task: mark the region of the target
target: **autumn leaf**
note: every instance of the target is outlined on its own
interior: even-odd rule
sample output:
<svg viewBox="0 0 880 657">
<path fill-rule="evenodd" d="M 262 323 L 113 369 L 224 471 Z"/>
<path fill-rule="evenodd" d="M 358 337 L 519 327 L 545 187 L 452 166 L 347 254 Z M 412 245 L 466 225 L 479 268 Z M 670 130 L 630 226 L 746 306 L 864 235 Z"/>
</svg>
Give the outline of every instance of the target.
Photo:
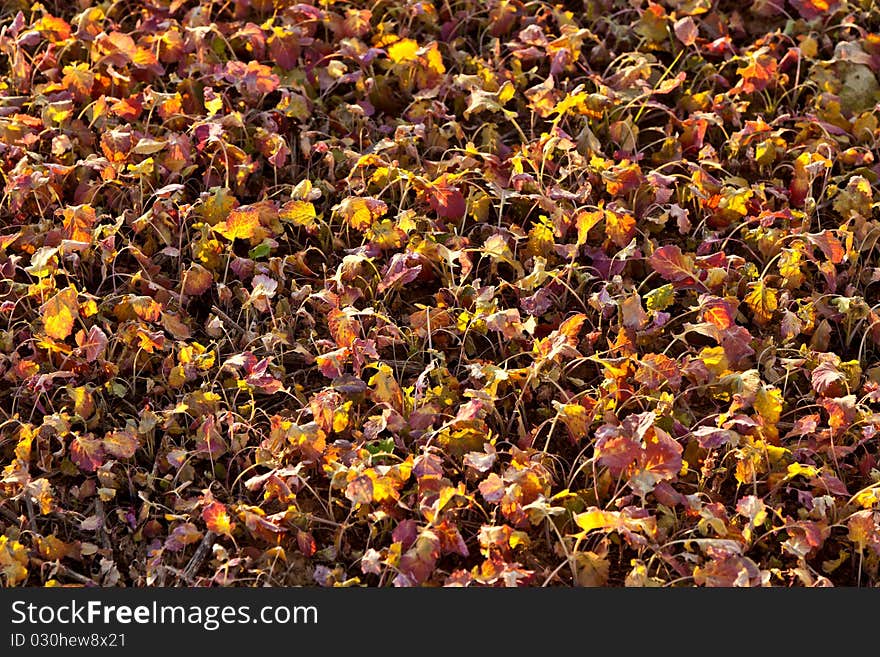
<svg viewBox="0 0 880 657">
<path fill-rule="evenodd" d="M 772 318 L 774 313 L 778 307 L 777 291 L 769 286 L 762 280 L 757 282 L 750 284 L 751 291 L 746 295 L 744 300 L 751 309 L 754 314 L 756 320 L 761 324 L 767 324 Z"/>
<path fill-rule="evenodd" d="M 675 22 L 673 27 L 676 37 L 686 46 L 690 46 L 695 43 L 698 34 L 698 30 L 693 18 L 689 16 L 682 17 Z"/>
<path fill-rule="evenodd" d="M 389 59 L 395 64 L 411 62 L 417 58 L 417 53 L 419 49 L 419 45 L 414 39 L 404 38 L 396 41 L 387 48 Z"/>
<path fill-rule="evenodd" d="M 26 547 L 17 540 L 11 539 L 6 535 L 0 535 L 0 573 L 6 586 L 13 587 L 23 583 L 28 579 L 28 568 L 29 560 Z"/>
<path fill-rule="evenodd" d="M 448 183 L 448 179 L 445 175 L 433 182 L 426 192 L 428 200 L 431 206 L 438 215 L 443 218 L 456 220 L 464 216 L 466 209 L 465 199 L 457 187 Z"/>
<path fill-rule="evenodd" d="M 67 238 L 75 241 L 90 242 L 92 237 L 92 229 L 96 221 L 96 214 L 94 208 L 89 205 L 81 205 L 73 207 L 66 208 L 62 211 L 64 231 Z"/>
<path fill-rule="evenodd" d="M 666 280 L 675 284 L 686 285 L 696 284 L 697 276 L 694 270 L 694 261 L 693 257 L 683 254 L 680 248 L 675 245 L 668 245 L 655 250 L 648 259 L 653 269 Z"/>
<path fill-rule="evenodd" d="M 635 235 L 636 231 L 636 221 L 632 214 L 622 210 L 605 209 L 605 223 L 607 234 L 612 243 L 620 247 L 625 247 L 632 239 Z"/>
<path fill-rule="evenodd" d="M 138 449 L 139 443 L 137 435 L 133 428 L 130 427 L 123 430 L 112 431 L 106 434 L 103 440 L 103 447 L 105 452 L 115 457 L 124 459 L 133 457 Z"/>
<path fill-rule="evenodd" d="M 700 309 L 703 320 L 710 323 L 723 331 L 735 325 L 734 316 L 735 312 L 730 303 L 724 299 L 707 295 L 701 295 L 700 300 Z"/>
<path fill-rule="evenodd" d="M 394 255 L 383 273 L 383 275 L 377 287 L 377 293 L 382 293 L 390 289 L 397 288 L 415 280 L 422 271 L 422 265 L 417 258 L 409 254 L 403 253 L 399 253 Z"/>
<path fill-rule="evenodd" d="M 360 337 L 361 327 L 360 322 L 353 316 L 344 310 L 332 309 L 328 315 L 328 324 L 331 334 L 339 347 L 352 347 L 355 340 Z"/>
<path fill-rule="evenodd" d="M 103 464 L 104 455 L 103 442 L 90 434 L 76 437 L 72 442 L 70 448 L 70 453 L 71 459 L 79 468 L 85 472 L 93 472 Z"/>
<path fill-rule="evenodd" d="M 43 307 L 43 317 L 44 330 L 48 336 L 60 340 L 64 340 L 71 334 L 75 321 L 79 314 L 79 305 L 77 299 L 77 291 L 73 286 L 69 286 L 52 297 Z"/>
<path fill-rule="evenodd" d="M 95 403 L 93 394 L 89 386 L 75 386 L 68 388 L 68 394 L 74 404 L 74 412 L 82 418 L 87 419 L 91 417 L 95 410 Z"/>
<path fill-rule="evenodd" d="M 347 224 L 356 230 L 365 231 L 371 227 L 374 221 L 385 215 L 387 211 L 387 204 L 377 199 L 362 197 L 350 197 L 345 199 L 333 208 L 334 214 L 342 217 Z"/>
<path fill-rule="evenodd" d="M 830 263 L 837 265 L 841 263 L 846 255 L 846 251 L 843 245 L 832 230 L 824 230 L 817 234 L 811 234 L 807 235 L 808 239 L 814 244 L 819 247 Z"/>
<path fill-rule="evenodd" d="M 198 263 L 193 263 L 184 274 L 182 285 L 182 290 L 184 294 L 191 296 L 197 296 L 203 294 L 210 288 L 213 283 L 213 276 L 210 271 Z"/>
<path fill-rule="evenodd" d="M 769 437 L 775 442 L 778 438 L 779 433 L 777 425 L 781 417 L 782 405 L 782 393 L 779 389 L 772 387 L 761 387 L 757 392 L 754 403 L 754 407 L 760 417 L 765 428 L 767 429 Z"/>
<path fill-rule="evenodd" d="M 789 0 L 792 5 L 804 19 L 811 20 L 834 11 L 840 5 L 836 0 Z"/>
<path fill-rule="evenodd" d="M 317 216 L 314 205 L 310 201 L 296 200 L 292 200 L 287 203 L 281 208 L 279 216 L 283 220 L 288 221 L 297 226 L 301 226 L 306 228 L 310 228 L 315 225 L 315 220 Z"/>
<path fill-rule="evenodd" d="M 0 147 L 4 192 L 0 200 L 0 586 L 325 586 L 336 587 L 879 586 L 880 540 L 877 440 L 880 435 L 880 231 L 877 224 L 880 42 L 877 2 L 829 0 L 607 0 L 583 3 L 467 2 L 357 3 L 267 0 L 126 2 L 0 2 Z"/>
<path fill-rule="evenodd" d="M 104 352 L 110 340 L 100 327 L 96 326 L 92 326 L 86 334 L 84 331 L 79 331 L 76 336 L 76 342 L 79 348 L 84 354 L 87 362 L 92 362 L 98 359 Z"/>
<path fill-rule="evenodd" d="M 268 94 L 277 89 L 280 83 L 280 79 L 268 66 L 252 60 L 246 63 L 239 61 L 228 61 L 226 67 L 226 78 L 240 85 L 244 92 L 253 97 Z"/>
<path fill-rule="evenodd" d="M 777 71 L 777 59 L 768 53 L 766 48 L 761 48 L 748 56 L 745 65 L 737 69 L 737 73 L 742 77 L 737 85 L 730 92 L 751 94 L 766 89 L 776 79 Z"/>
<path fill-rule="evenodd" d="M 212 229 L 230 241 L 237 239 L 246 239 L 254 241 L 260 241 L 264 235 L 264 231 L 261 227 L 259 212 L 256 208 L 251 207 L 247 208 L 241 207 L 231 211 L 225 220 L 215 225 Z"/>
<path fill-rule="evenodd" d="M 590 231 L 604 218 L 604 212 L 600 210 L 595 211 L 582 211 L 577 214 L 575 218 L 575 224 L 577 228 L 577 241 L 578 245 L 585 244 Z"/>
<path fill-rule="evenodd" d="M 224 535 L 231 536 L 236 524 L 231 521 L 226 505 L 220 502 L 214 501 L 203 508 L 202 513 L 202 518 L 205 522 L 208 529 L 216 533 Z"/>
</svg>

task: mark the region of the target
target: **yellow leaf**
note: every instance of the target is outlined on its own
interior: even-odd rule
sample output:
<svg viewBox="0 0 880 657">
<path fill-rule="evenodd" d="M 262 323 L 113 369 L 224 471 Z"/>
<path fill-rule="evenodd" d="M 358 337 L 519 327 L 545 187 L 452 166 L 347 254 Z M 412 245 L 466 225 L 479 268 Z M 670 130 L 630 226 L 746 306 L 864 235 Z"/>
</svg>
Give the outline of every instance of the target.
<svg viewBox="0 0 880 657">
<path fill-rule="evenodd" d="M 395 64 L 411 61 L 417 59 L 417 53 L 419 46 L 415 40 L 405 38 L 399 40 L 388 47 L 388 56 Z"/>
<path fill-rule="evenodd" d="M 80 304 L 80 312 L 83 317 L 87 318 L 97 314 L 98 310 L 97 303 L 93 299 L 89 299 Z"/>
<path fill-rule="evenodd" d="M 214 230 L 230 241 L 238 238 L 242 239 L 263 238 L 263 231 L 260 225 L 259 212 L 257 208 L 239 208 L 230 212 L 225 221 L 221 222 L 214 226 Z"/>
<path fill-rule="evenodd" d="M 778 262 L 779 271 L 784 280 L 784 286 L 790 289 L 796 289 L 804 282 L 805 276 L 801 268 L 803 259 L 803 250 L 804 246 L 802 242 L 794 242 L 793 248 L 789 248 L 783 249 Z"/>
<path fill-rule="evenodd" d="M 395 484 L 394 480 L 389 477 L 381 476 L 377 475 L 373 469 L 369 469 L 366 473 L 372 481 L 372 497 L 373 501 L 379 503 L 396 500 L 399 496 Z"/>
<path fill-rule="evenodd" d="M 699 356 L 709 371 L 716 376 L 721 376 L 729 369 L 729 363 L 723 347 L 718 347 L 705 347 L 700 351 Z"/>
<path fill-rule="evenodd" d="M 25 581 L 28 575 L 27 566 L 29 560 L 26 547 L 16 540 L 10 539 L 5 535 L 0 535 L 0 574 L 5 577 L 6 586 L 15 586 Z"/>
<path fill-rule="evenodd" d="M 391 220 L 385 219 L 373 225 L 367 232 L 367 236 L 369 240 L 375 242 L 378 247 L 382 249 L 400 248 L 407 235 Z"/>
<path fill-rule="evenodd" d="M 204 104 L 210 115 L 218 114 L 223 108 L 223 100 L 221 96 L 216 96 L 210 99 L 206 99 Z"/>
<path fill-rule="evenodd" d="M 798 463 L 791 463 L 787 469 L 787 477 L 790 478 L 800 475 L 806 478 L 812 478 L 817 476 L 818 472 L 817 468 L 813 466 L 805 465 Z"/>
<path fill-rule="evenodd" d="M 339 433 L 345 430 L 349 424 L 350 414 L 352 405 L 352 401 L 348 401 L 333 411 L 332 429 L 335 433 Z"/>
<path fill-rule="evenodd" d="M 599 509 L 594 509 L 576 515 L 575 520 L 578 526 L 586 533 L 596 529 L 614 529 L 621 525 L 617 516 L 612 512 L 606 512 Z"/>
<path fill-rule="evenodd" d="M 345 220 L 348 225 L 357 230 L 365 231 L 371 227 L 374 221 L 383 216 L 387 211 L 387 204 L 377 199 L 360 197 L 348 197 L 334 207 L 334 212 L 341 216 Z"/>
<path fill-rule="evenodd" d="M 404 399 L 402 390 L 394 377 L 393 370 L 384 363 L 378 364 L 378 371 L 368 380 L 368 385 L 373 387 L 371 395 L 374 401 L 388 403 L 395 409 L 402 410 Z"/>
<path fill-rule="evenodd" d="M 880 489 L 874 488 L 868 488 L 859 492 L 853 497 L 853 501 L 859 506 L 865 509 L 869 509 L 876 505 L 880 502 Z"/>
<path fill-rule="evenodd" d="M 739 190 L 729 190 L 729 194 L 721 198 L 719 205 L 719 210 L 727 210 L 741 216 L 748 214 L 747 204 L 753 195 L 752 189 L 741 189 Z"/>
<path fill-rule="evenodd" d="M 753 312 L 756 320 L 761 324 L 769 322 L 772 318 L 774 312 L 778 307 L 778 302 L 776 290 L 767 286 L 762 280 L 752 284 L 752 290 L 744 299 Z"/>
<path fill-rule="evenodd" d="M 582 245 L 586 243 L 588 235 L 591 229 L 597 225 L 604 215 L 602 210 L 590 211 L 586 210 L 578 213 L 575 219 L 575 223 L 578 231 L 577 244 Z"/>
<path fill-rule="evenodd" d="M 292 222 L 296 226 L 310 227 L 315 225 L 315 220 L 317 216 L 315 208 L 311 202 L 302 200 L 294 200 L 285 204 L 282 208 L 280 214 L 280 219 Z"/>
<path fill-rule="evenodd" d="M 508 81 L 506 81 L 501 87 L 498 92 L 498 101 L 502 106 L 506 104 L 515 95 L 516 89 L 515 85 Z"/>
<path fill-rule="evenodd" d="M 765 387 L 757 390 L 755 401 L 753 405 L 755 409 L 763 419 L 766 426 L 775 427 L 779 420 L 781 415 L 782 405 L 782 393 L 779 389 L 772 387 Z"/>
<path fill-rule="evenodd" d="M 76 289 L 71 286 L 58 293 L 47 302 L 43 309 L 43 319 L 45 332 L 49 337 L 60 340 L 64 340 L 71 334 L 75 320 L 79 312 Z"/>
<path fill-rule="evenodd" d="M 426 62 L 429 69 L 438 75 L 445 73 L 446 70 L 442 60 L 442 56 L 436 43 L 432 43 L 426 54 Z"/>
<path fill-rule="evenodd" d="M 82 418 L 87 419 L 92 415 L 95 409 L 94 398 L 91 391 L 88 386 L 68 387 L 68 393 L 71 399 L 74 403 L 74 412 Z"/>
</svg>

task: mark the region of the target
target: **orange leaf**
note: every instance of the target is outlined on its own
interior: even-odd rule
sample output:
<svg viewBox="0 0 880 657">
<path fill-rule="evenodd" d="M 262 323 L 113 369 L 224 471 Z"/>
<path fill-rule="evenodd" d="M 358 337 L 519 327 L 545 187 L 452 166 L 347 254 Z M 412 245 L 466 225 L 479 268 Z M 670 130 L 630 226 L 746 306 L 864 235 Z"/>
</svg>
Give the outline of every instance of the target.
<svg viewBox="0 0 880 657">
<path fill-rule="evenodd" d="M 258 209 L 251 207 L 246 208 L 242 207 L 231 211 L 226 220 L 214 226 L 213 229 L 227 239 L 232 241 L 238 238 L 243 239 L 252 239 L 258 237 L 261 241 L 264 232 L 260 224 L 260 218 Z"/>
<path fill-rule="evenodd" d="M 351 347 L 353 343 L 360 335 L 361 327 L 360 322 L 343 311 L 336 309 L 332 309 L 328 316 L 328 324 L 331 334 L 339 347 Z"/>
<path fill-rule="evenodd" d="M 65 20 L 47 14 L 38 20 L 33 27 L 52 43 L 57 43 L 65 41 L 71 37 L 71 27 Z"/>
<path fill-rule="evenodd" d="M 219 534 L 230 536 L 235 525 L 231 520 L 225 505 L 215 501 L 203 509 L 202 516 L 209 530 Z"/>
<path fill-rule="evenodd" d="M 70 335 L 79 312 L 76 289 L 71 286 L 58 293 L 43 306 L 43 314 L 44 330 L 49 337 L 60 340 L 64 340 Z"/>
<path fill-rule="evenodd" d="M 96 214 L 93 207 L 87 204 L 65 208 L 62 211 L 64 235 L 69 239 L 82 242 L 91 242 L 92 228 L 96 222 Z"/>
<path fill-rule="evenodd" d="M 790 0 L 793 7 L 800 13 L 801 17 L 807 20 L 811 20 L 829 12 L 839 6 L 838 0 Z"/>
<path fill-rule="evenodd" d="M 606 208 L 605 215 L 607 233 L 611 242 L 620 247 L 624 247 L 631 241 L 635 234 L 636 221 L 633 215 L 623 210 L 615 211 Z"/>
<path fill-rule="evenodd" d="M 703 320 L 712 324 L 721 330 L 727 329 L 734 325 L 734 312 L 730 305 L 726 300 L 708 295 L 701 295 L 700 299 L 702 318 Z"/>
</svg>

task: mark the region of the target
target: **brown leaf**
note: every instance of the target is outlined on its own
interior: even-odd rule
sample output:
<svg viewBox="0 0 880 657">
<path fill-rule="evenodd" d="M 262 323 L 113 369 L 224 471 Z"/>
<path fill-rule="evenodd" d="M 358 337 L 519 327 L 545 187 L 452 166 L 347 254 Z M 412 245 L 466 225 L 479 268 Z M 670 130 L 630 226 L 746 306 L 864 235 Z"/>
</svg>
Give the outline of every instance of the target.
<svg viewBox="0 0 880 657">
<path fill-rule="evenodd" d="M 698 33 L 697 27 L 694 21 L 690 16 L 687 16 L 677 20 L 674 24 L 674 32 L 677 38 L 686 46 L 690 46 L 695 43 Z"/>
</svg>

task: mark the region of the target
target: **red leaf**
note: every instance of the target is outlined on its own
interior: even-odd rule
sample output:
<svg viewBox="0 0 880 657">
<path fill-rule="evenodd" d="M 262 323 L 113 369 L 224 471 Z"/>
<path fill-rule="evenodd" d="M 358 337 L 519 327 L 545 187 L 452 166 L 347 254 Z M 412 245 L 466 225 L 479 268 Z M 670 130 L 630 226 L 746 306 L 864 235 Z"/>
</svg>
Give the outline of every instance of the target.
<svg viewBox="0 0 880 657">
<path fill-rule="evenodd" d="M 675 284 L 692 285 L 696 283 L 696 274 L 694 270 L 694 261 L 692 257 L 684 255 L 679 247 L 674 245 L 668 245 L 657 249 L 648 259 L 653 269 L 665 279 Z"/>
<path fill-rule="evenodd" d="M 665 479 L 675 477 L 681 469 L 683 464 L 682 455 L 683 447 L 663 430 L 655 426 L 653 430 L 653 436 L 649 436 L 645 442 L 645 451 L 646 455 L 644 469 L 660 476 Z"/>
<path fill-rule="evenodd" d="M 86 335 L 83 331 L 79 331 L 76 336 L 76 340 L 79 347 L 83 352 L 87 362 L 92 362 L 98 359 L 104 352 L 108 343 L 108 338 L 104 332 L 97 326 L 92 326 Z"/>
<path fill-rule="evenodd" d="M 838 0 L 790 0 L 791 5 L 797 10 L 801 17 L 807 20 L 811 20 L 820 16 L 827 14 L 836 9 L 839 5 Z"/>
<path fill-rule="evenodd" d="M 458 187 L 450 185 L 446 182 L 445 175 L 430 187 L 427 192 L 427 197 L 431 206 L 438 215 L 442 218 L 456 220 L 460 219 L 464 216 L 466 209 L 466 205 L 464 197 Z"/>
<path fill-rule="evenodd" d="M 699 443 L 701 448 L 706 449 L 714 449 L 722 446 L 726 444 L 736 444 L 739 439 L 739 435 L 731 430 L 715 427 L 710 427 L 709 426 L 696 428 L 692 433 Z"/>
<path fill-rule="evenodd" d="M 71 460 L 82 470 L 86 472 L 94 472 L 103 464 L 104 456 L 104 451 L 102 442 L 90 434 L 87 434 L 82 436 L 78 436 L 71 442 L 70 451 Z"/>
<path fill-rule="evenodd" d="M 203 421 L 196 432 L 196 450 L 214 459 L 225 453 L 228 448 L 226 442 L 217 427 L 217 422 L 214 415 L 208 415 Z"/>
<path fill-rule="evenodd" d="M 825 230 L 817 234 L 808 234 L 807 236 L 811 242 L 820 248 L 828 260 L 833 264 L 840 264 L 846 255 L 846 251 L 843 245 L 831 230 Z"/>
<path fill-rule="evenodd" d="M 398 287 L 414 281 L 418 276 L 422 269 L 422 264 L 413 264 L 418 262 L 418 257 L 411 254 L 399 253 L 394 255 L 386 268 L 382 279 L 377 288 L 377 293 L 381 293 L 394 287 Z"/>
<path fill-rule="evenodd" d="M 599 437 L 595 449 L 598 464 L 608 468 L 612 476 L 618 476 L 625 472 L 633 464 L 639 462 L 643 454 L 641 443 L 630 436 L 618 434 L 618 427 L 611 427 L 605 432 L 601 431 L 606 427 L 602 427 L 595 433 Z"/>
<path fill-rule="evenodd" d="M 420 533 L 413 546 L 401 557 L 398 568 L 399 573 L 394 582 L 395 586 L 410 586 L 422 584 L 428 579 L 433 572 L 436 562 L 440 555 L 440 540 L 433 530 L 425 528 Z"/>
<path fill-rule="evenodd" d="M 727 329 L 734 325 L 734 310 L 726 300 L 710 295 L 701 295 L 699 299 L 701 310 L 703 320 L 712 324 L 721 330 Z"/>
<path fill-rule="evenodd" d="M 298 547 L 304 556 L 309 557 L 313 556 L 316 552 L 317 548 L 315 540 L 311 533 L 300 530 L 297 530 L 296 538 Z"/>
<path fill-rule="evenodd" d="M 831 362 L 825 361 L 816 366 L 811 374 L 811 382 L 813 389 L 817 394 L 834 397 L 840 396 L 845 393 L 845 376 Z"/>
</svg>

